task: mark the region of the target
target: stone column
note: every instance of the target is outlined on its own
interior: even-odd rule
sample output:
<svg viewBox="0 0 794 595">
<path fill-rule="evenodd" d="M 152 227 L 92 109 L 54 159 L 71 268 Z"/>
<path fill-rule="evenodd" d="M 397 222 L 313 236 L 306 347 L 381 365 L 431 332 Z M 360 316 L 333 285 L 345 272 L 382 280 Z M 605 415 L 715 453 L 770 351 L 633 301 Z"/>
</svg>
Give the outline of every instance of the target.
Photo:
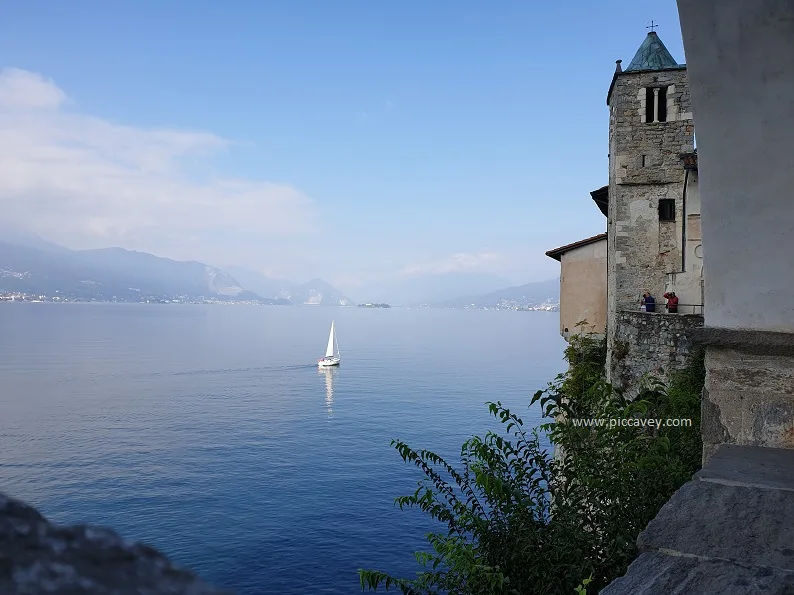
<svg viewBox="0 0 794 595">
<path fill-rule="evenodd" d="M 704 461 L 723 443 L 794 448 L 794 3 L 790 0 L 678 0 L 698 143 L 705 292 L 705 326 L 699 337 L 706 346 L 707 379 L 703 402 Z"/>
<path fill-rule="evenodd" d="M 660 89 L 656 86 L 653 90 L 653 99 L 654 103 L 653 110 L 653 122 L 658 124 L 659 120 L 659 93 Z"/>
</svg>

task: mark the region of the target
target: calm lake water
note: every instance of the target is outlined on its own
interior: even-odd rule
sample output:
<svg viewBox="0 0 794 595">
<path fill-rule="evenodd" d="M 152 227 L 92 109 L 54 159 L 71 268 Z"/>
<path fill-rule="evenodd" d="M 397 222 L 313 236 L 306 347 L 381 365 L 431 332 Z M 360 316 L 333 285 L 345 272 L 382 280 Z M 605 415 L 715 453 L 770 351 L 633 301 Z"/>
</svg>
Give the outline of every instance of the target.
<svg viewBox="0 0 794 595">
<path fill-rule="evenodd" d="M 397 437 L 418 448 L 430 448 L 455 460 L 464 439 L 497 427 L 483 403 L 499 399 L 521 413 L 526 424 L 536 425 L 540 411 L 527 411 L 530 396 L 564 369 L 557 313 L 394 309 L 93 304 L 0 304 L 0 490 L 35 505 L 54 522 L 109 525 L 125 536 L 146 541 L 208 580 L 242 594 L 361 593 L 356 572 L 362 566 L 410 576 L 417 570 L 412 552 L 425 547 L 424 533 L 438 527 L 417 511 L 398 511 L 393 498 L 413 492 L 420 477 L 388 444 Z M 315 361 L 324 354 L 331 318 L 335 318 L 343 365 L 335 371 L 318 371 Z"/>
</svg>

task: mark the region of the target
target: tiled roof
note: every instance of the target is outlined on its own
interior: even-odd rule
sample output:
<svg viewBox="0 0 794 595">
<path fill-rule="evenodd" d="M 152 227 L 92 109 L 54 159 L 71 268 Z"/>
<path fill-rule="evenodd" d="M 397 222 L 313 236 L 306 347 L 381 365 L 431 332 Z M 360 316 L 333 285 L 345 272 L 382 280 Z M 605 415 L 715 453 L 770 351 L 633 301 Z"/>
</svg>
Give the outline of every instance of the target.
<svg viewBox="0 0 794 595">
<path fill-rule="evenodd" d="M 551 258 L 560 261 L 563 254 L 577 248 L 585 246 L 606 239 L 608 234 L 603 233 L 598 235 L 575 242 L 546 252 L 545 254 Z"/>
<path fill-rule="evenodd" d="M 680 67 L 655 32 L 649 32 L 629 65 L 623 72 L 636 71 L 661 70 Z"/>
</svg>

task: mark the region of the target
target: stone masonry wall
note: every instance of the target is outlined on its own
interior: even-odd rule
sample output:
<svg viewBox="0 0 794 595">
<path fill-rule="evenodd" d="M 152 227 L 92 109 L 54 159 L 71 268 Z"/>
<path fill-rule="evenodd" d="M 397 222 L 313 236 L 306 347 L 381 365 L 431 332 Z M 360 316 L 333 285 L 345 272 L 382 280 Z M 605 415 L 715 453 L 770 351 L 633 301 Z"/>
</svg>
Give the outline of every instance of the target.
<svg viewBox="0 0 794 595">
<path fill-rule="evenodd" d="M 656 373 L 664 379 L 673 371 L 681 369 L 687 365 L 692 348 L 691 330 L 703 326 L 703 317 L 698 315 L 635 312 L 620 312 L 617 317 L 610 373 L 611 382 L 618 387 L 626 390 L 630 396 L 637 388 L 637 381 L 648 372 Z"/>
<path fill-rule="evenodd" d="M 724 443 L 794 449 L 794 360 L 792 356 L 748 354 L 739 349 L 712 347 L 706 353 L 707 377 L 707 389 L 704 395 L 703 408 L 704 460 L 708 458 L 717 447 Z"/>
<path fill-rule="evenodd" d="M 706 383 L 702 403 L 702 426 L 705 462 L 719 446 L 724 443 L 765 447 L 794 449 L 794 334 L 762 331 L 722 329 L 705 327 L 692 333 L 694 341 L 706 347 Z"/>
<path fill-rule="evenodd" d="M 628 73 L 618 77 L 610 101 L 610 172 L 608 233 L 610 254 L 610 313 L 635 308 L 644 290 L 663 294 L 667 274 L 680 270 L 682 248 L 676 223 L 659 222 L 658 205 L 660 199 L 676 200 L 676 221 L 681 222 L 684 216 L 682 199 L 685 173 L 680 154 L 694 150 L 694 131 L 685 69 L 645 73 Z M 668 96 L 679 111 L 676 120 L 659 123 L 641 122 L 644 110 L 642 97 L 646 87 L 663 84 L 676 91 Z"/>
<path fill-rule="evenodd" d="M 694 130 L 686 68 L 673 70 L 623 73 L 617 77 L 610 99 L 610 161 L 613 166 L 610 177 L 616 184 L 645 184 L 678 182 L 684 180 L 680 154 L 694 151 Z M 646 87 L 667 86 L 668 118 L 665 122 L 645 122 L 645 97 Z"/>
</svg>

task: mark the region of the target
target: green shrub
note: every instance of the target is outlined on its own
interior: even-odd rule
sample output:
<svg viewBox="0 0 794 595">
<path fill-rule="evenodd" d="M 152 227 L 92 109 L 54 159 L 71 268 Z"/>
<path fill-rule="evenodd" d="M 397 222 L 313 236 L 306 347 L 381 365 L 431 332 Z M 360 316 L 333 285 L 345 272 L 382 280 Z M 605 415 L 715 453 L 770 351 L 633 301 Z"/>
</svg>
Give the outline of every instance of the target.
<svg viewBox="0 0 794 595">
<path fill-rule="evenodd" d="M 359 570 L 362 589 L 395 588 L 406 594 L 514 595 L 595 593 L 622 574 L 636 555 L 636 537 L 669 498 L 700 466 L 699 400 L 704 378 L 702 356 L 695 357 L 690 368 L 674 376 L 667 386 L 655 382 L 631 402 L 604 381 L 603 372 L 606 349 L 604 342 L 575 336 L 565 353 L 571 368 L 532 398 L 531 405 L 539 404 L 548 422 L 533 430 L 526 429 L 522 419 L 497 402 L 488 404 L 490 413 L 502 422 L 505 433 L 473 437 L 462 446 L 460 466 L 456 469 L 431 451 L 415 450 L 399 440 L 391 442 L 404 460 L 420 468 L 425 476 L 414 493 L 395 500 L 400 507 L 417 507 L 445 525 L 445 530 L 427 536 L 432 551 L 416 553 L 420 569 L 414 579 L 397 579 L 377 571 Z M 573 424 L 575 418 L 653 419 L 660 418 L 691 418 L 693 427 L 591 427 Z"/>
</svg>

